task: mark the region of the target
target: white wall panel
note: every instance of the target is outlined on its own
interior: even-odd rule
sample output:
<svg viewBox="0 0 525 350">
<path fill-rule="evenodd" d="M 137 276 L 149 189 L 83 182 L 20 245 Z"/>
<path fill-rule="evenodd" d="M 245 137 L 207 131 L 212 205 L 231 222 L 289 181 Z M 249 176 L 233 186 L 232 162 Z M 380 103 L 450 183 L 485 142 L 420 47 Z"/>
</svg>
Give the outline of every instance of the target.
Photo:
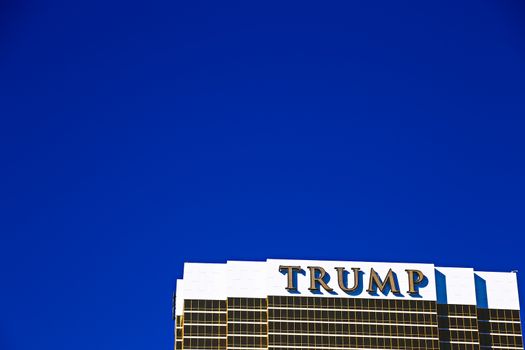
<svg viewBox="0 0 525 350">
<path fill-rule="evenodd" d="M 517 281 L 517 274 L 510 272 L 483 272 L 475 271 L 476 287 L 476 291 L 478 299 L 478 307 L 497 309 L 506 309 L 519 310 L 520 308 Z"/>
<path fill-rule="evenodd" d="M 460 268 L 440 267 L 436 267 L 436 284 L 438 299 L 438 303 L 445 304 L 476 305 L 476 293 L 474 281 L 474 270 L 471 268 Z"/>
</svg>

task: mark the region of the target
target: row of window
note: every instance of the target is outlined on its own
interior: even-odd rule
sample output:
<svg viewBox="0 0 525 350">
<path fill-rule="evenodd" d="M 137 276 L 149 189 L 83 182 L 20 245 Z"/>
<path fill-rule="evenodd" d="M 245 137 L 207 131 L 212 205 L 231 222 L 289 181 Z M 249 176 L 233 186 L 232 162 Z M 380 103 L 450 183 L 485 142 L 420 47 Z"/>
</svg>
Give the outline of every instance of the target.
<svg viewBox="0 0 525 350">
<path fill-rule="evenodd" d="M 439 336 L 437 327 L 406 326 L 390 325 L 351 324 L 317 323 L 300 323 L 278 322 L 271 322 L 269 325 L 269 331 L 275 333 L 296 333 L 319 334 L 336 334 L 367 335 L 390 336 L 400 336 L 435 337 Z"/>
<path fill-rule="evenodd" d="M 472 318 L 450 317 L 438 317 L 438 324 L 439 328 L 445 328 L 474 329 L 478 329 L 478 323 L 476 318 Z"/>
<path fill-rule="evenodd" d="M 188 323 L 219 324 L 226 324 L 226 313 L 207 313 L 189 312 L 185 312 L 184 317 L 184 324 Z"/>
<path fill-rule="evenodd" d="M 439 347 L 437 339 L 413 339 L 370 337 L 354 337 L 332 336 L 296 335 L 289 335 L 269 334 L 269 345 L 274 346 L 314 347 L 340 347 L 384 349 L 419 349 L 423 348 L 430 349 L 436 349 Z"/>
<path fill-rule="evenodd" d="M 267 334 L 268 329 L 267 328 L 267 324 L 265 323 L 258 324 L 240 323 L 228 323 L 228 334 Z"/>
<path fill-rule="evenodd" d="M 226 311 L 226 300 L 204 300 L 188 299 L 184 301 L 184 310 L 186 311 L 190 310 L 211 311 Z"/>
<path fill-rule="evenodd" d="M 228 298 L 227 301 L 228 308 L 247 309 L 265 309 L 267 308 L 267 304 L 266 299 L 260 298 Z"/>
<path fill-rule="evenodd" d="M 282 347 L 275 345 L 270 345 L 270 347 L 268 347 L 268 350 L 310 350 L 315 349 L 317 348 L 307 345 L 302 346 L 300 345 L 295 346 L 291 349 L 287 347 Z M 425 347 L 424 350 L 442 350 L 439 348 L 439 344 L 432 344 L 428 347 Z M 332 348 L 337 349 L 352 350 L 345 347 L 334 347 Z M 460 350 L 472 350 L 470 349 L 472 348 L 463 348 Z M 480 350 L 478 349 L 472 349 L 473 350 Z M 387 348 L 381 348 L 384 349 L 389 349 Z M 420 349 L 418 350 L 422 350 L 424 349 Z"/>
<path fill-rule="evenodd" d="M 183 349 L 204 349 L 208 350 L 213 349 L 226 349 L 226 339 L 224 338 L 219 339 L 209 338 L 184 338 L 183 343 Z"/>
<path fill-rule="evenodd" d="M 381 313 L 367 312 L 350 312 L 334 311 L 300 310 L 269 309 L 269 314 L 270 320 L 293 320 L 359 322 L 396 323 L 424 324 L 431 325 L 436 324 L 436 315 L 426 314 Z M 506 333 L 521 334 L 521 327 L 519 322 L 514 323 L 480 322 L 473 318 L 449 317 L 438 317 L 437 322 L 440 328 L 450 328 L 473 329 L 479 328 L 485 332 Z M 225 323 L 227 319 L 226 313 L 218 313 L 208 312 L 206 313 L 189 311 L 185 313 L 185 323 Z M 266 312 L 250 311 L 230 311 L 228 314 L 228 321 L 262 322 L 266 322 Z M 182 326 L 182 317 L 177 316 L 176 325 L 178 327 Z"/>
<path fill-rule="evenodd" d="M 439 333 L 439 337 L 440 341 L 457 341 L 478 342 L 478 333 L 476 330 L 470 331 L 445 330 L 440 330 Z"/>
<path fill-rule="evenodd" d="M 252 322 L 267 322 L 268 313 L 265 311 L 235 311 L 229 310 L 228 313 L 228 321 L 237 322 L 235 321 Z"/>
<path fill-rule="evenodd" d="M 295 345 L 293 349 L 291 349 L 287 347 L 281 347 L 272 345 L 267 349 L 270 350 L 310 350 L 315 349 L 315 348 L 308 345 L 300 346 L 301 345 L 296 346 Z M 425 347 L 424 350 L 442 350 L 439 348 L 439 344 L 431 344 L 431 346 L 429 347 Z M 453 349 L 456 350 L 472 350 L 470 349 L 472 348 L 464 348 L 460 349 Z M 348 350 L 348 348 L 342 347 L 344 348 L 338 347 L 339 348 L 346 350 Z M 478 349 L 472 349 L 473 350 L 480 350 Z"/>
<path fill-rule="evenodd" d="M 477 309 L 478 319 L 483 320 L 497 320 L 516 321 L 520 321 L 520 317 L 519 310 L 511 310 L 491 309 Z"/>
<path fill-rule="evenodd" d="M 470 305 L 450 304 L 437 304 L 437 311 L 439 315 L 446 315 L 469 316 L 477 316 L 477 309 L 475 305 Z"/>
<path fill-rule="evenodd" d="M 249 347 L 266 348 L 268 344 L 268 338 L 266 337 L 246 337 L 232 336 L 228 336 L 228 341 L 227 343 L 229 348 L 232 347 Z"/>
<path fill-rule="evenodd" d="M 309 350 L 316 349 L 311 346 L 306 345 L 302 346 L 300 345 L 296 346 L 292 349 L 286 347 L 282 347 L 270 345 L 269 350 Z M 438 344 L 432 344 L 432 347 L 431 347 L 415 348 L 411 350 L 441 350 Z M 345 347 L 333 347 L 329 349 L 337 349 L 352 350 Z M 480 350 L 478 349 L 471 349 L 464 348 L 460 349 L 453 349 L 456 350 Z M 393 349 L 389 348 L 389 350 L 405 350 L 403 349 Z"/>
<path fill-rule="evenodd" d="M 523 343 L 521 335 L 508 336 L 504 335 L 492 335 L 480 334 L 479 337 L 480 344 L 484 346 L 503 346 L 518 347 L 522 347 Z"/>
<path fill-rule="evenodd" d="M 480 347 L 476 344 L 441 343 L 438 344 L 433 341 L 432 343 L 421 348 L 412 348 L 415 350 L 480 350 Z M 213 342 L 209 342 L 193 339 L 190 341 L 185 342 L 186 348 L 193 349 L 226 349 L 226 341 L 221 339 L 221 341 Z M 229 347 L 263 348 L 267 347 L 254 342 L 249 344 L 231 343 L 229 341 Z M 311 350 L 313 346 L 306 344 L 304 345 L 298 345 L 294 346 L 294 349 L 299 350 Z M 175 346 L 175 350 L 183 350 L 183 341 L 176 341 Z M 268 349 L 271 350 L 290 350 L 290 348 L 281 348 L 275 345 L 270 345 Z M 333 348 L 340 348 L 343 346 L 335 346 L 334 344 Z"/>
<path fill-rule="evenodd" d="M 267 310 L 252 310 L 248 311 L 244 310 L 243 311 L 233 310 L 228 310 L 228 320 L 238 321 L 249 320 L 253 320 L 266 321 L 267 317 Z"/>
<path fill-rule="evenodd" d="M 291 327 L 286 323 L 278 323 L 270 325 L 269 333 L 285 333 L 335 335 L 357 335 L 388 337 L 392 336 L 415 337 L 437 337 L 438 333 L 437 329 L 433 327 L 422 327 L 416 330 L 411 330 L 406 327 L 399 326 L 393 329 L 384 329 L 381 325 L 368 330 L 360 329 L 352 329 L 346 325 L 327 325 L 330 327 L 308 327 L 308 329 L 297 327 Z M 215 336 L 238 335 L 266 335 L 268 332 L 266 324 L 257 325 L 243 324 L 236 324 L 235 327 L 230 327 L 203 325 L 188 325 L 184 327 L 185 336 Z M 439 330 L 439 338 L 442 340 L 467 341 L 477 341 L 478 337 L 478 331 L 448 330 Z M 508 336 L 481 334 L 480 337 L 485 337 L 487 343 L 494 342 L 508 342 L 512 343 L 519 342 L 521 338 L 519 334 Z M 182 329 L 177 329 L 175 339 L 183 339 L 183 334 Z"/>
<path fill-rule="evenodd" d="M 412 311 L 421 311 L 436 312 L 436 301 L 393 299 L 373 299 L 351 298 L 310 297 L 286 296 L 268 296 L 268 307 L 303 307 L 347 309 L 364 309 L 387 310 Z"/>
<path fill-rule="evenodd" d="M 479 322 L 478 327 L 479 331 L 485 333 L 498 333 L 517 334 L 522 335 L 521 328 L 521 323 L 493 322 Z"/>
<path fill-rule="evenodd" d="M 184 334 L 187 336 L 226 336 L 227 333 L 226 326 L 204 325 L 184 325 Z"/>
<path fill-rule="evenodd" d="M 462 344 L 454 343 L 440 342 L 440 350 L 480 350 L 480 346 L 477 344 Z"/>
<path fill-rule="evenodd" d="M 328 324 L 312 324 L 304 323 L 300 324 L 286 323 L 271 323 L 269 331 L 272 333 L 286 333 L 339 335 L 366 335 L 389 336 L 426 337 L 437 337 L 438 332 L 436 327 L 386 326 L 380 325 Z M 184 326 L 184 333 L 188 336 L 225 336 L 228 334 L 267 335 L 267 328 L 266 324 L 230 324 L 227 331 L 226 326 L 201 325 L 188 325 Z M 472 341 L 478 341 L 478 333 L 473 331 L 439 330 L 439 340 Z M 497 342 L 503 339 L 515 339 L 511 342 L 515 343 L 517 337 L 521 338 L 521 336 L 508 337 L 494 336 L 482 336 L 489 340 L 493 339 Z M 182 339 L 182 329 L 178 328 L 176 333 L 177 339 Z"/>
<path fill-rule="evenodd" d="M 367 311 L 333 311 L 307 310 L 269 309 L 269 320 L 298 320 L 321 321 L 350 321 L 388 323 L 400 323 L 423 324 L 437 324 L 437 317 L 435 314 L 409 313 L 394 313 Z"/>
<path fill-rule="evenodd" d="M 270 313 L 270 324 L 283 320 L 295 321 L 293 320 L 311 321 L 311 323 L 303 322 L 291 323 L 297 326 L 302 324 L 305 325 L 300 327 L 324 327 L 322 323 L 314 323 L 317 321 L 331 322 L 385 323 L 384 327 L 388 327 L 388 324 L 412 324 L 416 326 L 420 324 L 427 325 L 435 325 L 434 315 L 420 314 L 395 314 L 387 315 L 383 314 L 367 315 L 359 315 L 350 313 L 330 312 L 328 311 L 308 313 L 304 311 L 292 310 L 273 310 Z M 498 333 L 521 334 L 521 323 L 490 322 L 476 322 L 476 319 L 468 318 L 447 318 L 439 317 L 438 322 L 439 328 L 454 329 L 479 329 L 483 333 Z M 228 320 L 226 314 L 222 313 L 207 313 L 187 312 L 185 315 L 185 323 L 210 324 L 226 324 L 227 320 L 230 321 L 254 322 L 262 324 L 266 324 L 266 313 L 254 312 L 244 312 L 240 314 L 229 315 Z M 182 325 L 182 317 L 177 319 L 177 329 Z M 288 327 L 289 322 L 282 322 L 283 326 L 278 327 Z M 347 324 L 346 327 L 354 327 L 354 325 Z M 363 327 L 372 327 L 372 325 L 366 325 Z M 384 330 L 388 331 L 389 327 Z"/>
<path fill-rule="evenodd" d="M 523 345 L 521 336 L 506 336 L 484 335 L 479 335 L 479 340 L 482 345 L 493 346 L 503 346 L 520 347 Z M 478 334 L 475 332 L 453 331 L 439 331 L 439 341 L 455 341 L 478 342 Z M 227 334 L 225 328 L 221 327 L 211 328 L 209 326 L 201 327 L 191 326 L 189 329 L 185 330 L 187 336 L 215 337 L 226 336 Z M 429 338 L 436 337 L 436 334 L 431 332 L 426 333 L 412 334 L 400 333 L 388 334 L 366 333 L 366 335 L 377 335 L 378 337 L 399 336 L 408 336 Z M 235 337 L 235 335 L 248 334 L 253 336 L 254 333 L 248 333 L 240 332 L 228 335 L 231 337 L 249 339 L 257 339 L 257 343 L 266 342 L 266 332 L 255 333 L 263 336 L 247 337 Z M 347 333 L 327 332 L 323 335 L 334 334 L 348 334 L 357 335 L 360 333 Z M 177 339 L 182 340 L 182 334 L 177 334 Z M 282 330 L 283 333 L 287 333 L 286 330 Z M 295 333 L 301 333 L 296 331 L 295 331 Z"/>
<path fill-rule="evenodd" d="M 421 327 L 425 332 L 415 334 L 405 333 L 382 334 L 371 331 L 363 334 L 368 335 L 378 335 L 374 338 L 362 337 L 343 337 L 329 334 L 360 334 L 359 332 L 337 333 L 342 329 L 332 330 L 324 330 L 323 335 L 319 335 L 319 330 L 306 330 L 310 333 L 318 333 L 315 335 L 273 334 L 277 333 L 302 333 L 297 329 L 293 330 L 287 329 L 275 329 L 271 326 L 270 333 L 270 344 L 274 345 L 313 346 L 342 346 L 346 347 L 390 349 L 400 347 L 404 349 L 412 349 L 422 346 L 428 348 L 428 339 L 407 339 L 389 338 L 395 336 L 429 338 L 436 337 L 435 327 Z M 247 344 L 265 347 L 267 339 L 264 327 L 250 329 L 246 328 L 235 333 L 240 334 L 259 334 L 264 336 L 245 337 L 237 337 L 231 333 L 228 337 L 230 346 Z M 507 336 L 479 334 L 479 341 L 482 346 L 524 347 L 521 335 Z M 477 332 L 454 331 L 439 331 L 439 340 L 442 341 L 441 350 L 457 350 L 451 347 L 448 341 L 477 342 L 478 338 Z M 227 336 L 226 327 L 210 326 L 184 326 L 185 336 L 218 337 L 223 337 Z M 216 348 L 213 344 L 217 343 L 218 348 L 222 348 L 219 339 L 198 339 L 185 337 L 184 342 L 186 347 L 195 348 Z M 182 333 L 177 332 L 177 341 L 182 339 Z M 241 325 L 253 327 L 256 325 Z M 471 346 L 465 349 L 472 349 Z"/>
<path fill-rule="evenodd" d="M 485 309 L 476 309 L 474 305 L 437 304 L 433 301 L 388 299 L 333 298 L 317 297 L 276 296 L 268 296 L 268 307 L 346 309 L 372 310 L 385 311 L 406 311 L 433 312 L 437 310 L 438 314 L 443 315 L 456 315 L 460 316 L 477 315 L 481 319 L 507 320 L 518 321 L 520 320 L 519 310 Z M 228 298 L 228 300 L 204 300 L 188 299 L 184 301 L 184 310 L 217 311 L 226 311 L 227 307 L 239 309 L 266 309 L 266 299 L 262 298 Z"/>
<path fill-rule="evenodd" d="M 489 346 L 500 346 L 523 347 L 522 336 L 503 336 L 487 335 L 479 334 L 479 341 L 482 345 Z M 439 341 L 449 341 L 474 342 L 478 342 L 478 334 L 474 332 L 453 331 L 449 332 L 445 331 L 439 331 Z M 218 327 L 213 329 L 192 326 L 190 330 L 185 330 L 187 336 L 214 337 L 226 337 L 226 329 Z M 416 334 L 401 334 L 391 334 L 387 335 L 383 334 L 375 334 L 379 337 L 397 336 L 433 338 L 437 335 L 432 333 Z M 230 334 L 229 337 L 252 339 L 257 339 L 257 343 L 266 342 L 266 337 L 266 333 L 258 333 L 264 336 L 244 337 L 235 337 L 235 334 Z M 182 339 L 182 335 L 177 336 L 178 341 Z M 311 335 L 312 338 L 320 335 Z M 245 333 L 237 333 L 237 335 L 243 334 Z M 341 334 L 349 334 L 347 333 L 338 333 Z M 373 334 L 365 334 L 368 335 L 375 335 Z M 328 334 L 326 332 L 323 336 Z M 358 333 L 351 333 L 357 335 Z"/>
</svg>

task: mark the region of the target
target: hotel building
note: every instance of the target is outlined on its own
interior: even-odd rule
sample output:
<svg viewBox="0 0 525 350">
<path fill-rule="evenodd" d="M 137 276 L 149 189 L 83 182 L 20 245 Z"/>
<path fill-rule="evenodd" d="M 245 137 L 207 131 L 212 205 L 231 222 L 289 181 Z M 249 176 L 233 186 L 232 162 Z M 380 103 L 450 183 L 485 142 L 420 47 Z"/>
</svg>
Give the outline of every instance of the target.
<svg viewBox="0 0 525 350">
<path fill-rule="evenodd" d="M 327 350 L 418 349 L 441 350 L 523 350 L 516 272 L 481 272 L 468 268 L 437 267 L 432 264 L 416 264 L 338 261 L 286 260 L 270 259 L 264 262 L 232 261 L 222 264 L 198 263 L 185 263 L 183 279 L 178 280 L 174 299 L 175 349 L 196 350 L 228 349 L 237 350 L 307 350 L 314 349 Z"/>
</svg>

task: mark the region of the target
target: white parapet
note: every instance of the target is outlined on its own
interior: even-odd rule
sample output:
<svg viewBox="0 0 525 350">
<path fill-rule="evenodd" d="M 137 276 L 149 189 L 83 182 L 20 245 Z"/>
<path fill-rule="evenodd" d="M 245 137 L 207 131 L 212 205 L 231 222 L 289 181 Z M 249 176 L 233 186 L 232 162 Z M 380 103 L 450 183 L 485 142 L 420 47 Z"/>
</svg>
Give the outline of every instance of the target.
<svg viewBox="0 0 525 350">
<path fill-rule="evenodd" d="M 474 269 L 468 268 L 436 267 L 436 276 L 437 300 L 439 304 L 445 304 L 476 305 L 476 293 L 474 279 Z"/>
<path fill-rule="evenodd" d="M 512 272 L 479 272 L 469 268 L 436 267 L 432 264 L 336 261 L 269 259 L 265 261 L 229 261 L 225 263 L 184 263 L 184 280 L 177 280 L 177 285 L 175 307 L 177 316 L 182 313 L 184 299 L 201 299 L 224 300 L 229 297 L 265 298 L 267 296 L 303 296 L 413 300 L 429 300 L 444 304 L 476 305 L 481 308 L 504 309 L 519 310 L 519 300 L 516 274 Z M 372 291 L 368 289 L 374 279 L 376 287 L 386 281 L 395 281 L 396 293 L 390 288 L 392 283 L 386 283 L 387 288 L 376 288 Z M 312 275 L 318 277 L 323 273 L 322 283 L 316 282 L 316 289 L 312 289 Z M 293 288 L 290 288 L 290 273 L 293 266 Z M 410 280 L 415 284 L 417 292 L 410 291 Z M 354 276 L 358 276 L 356 288 L 351 291 L 347 290 L 355 285 Z"/>
<path fill-rule="evenodd" d="M 485 272 L 475 271 L 475 281 L 477 297 L 477 303 L 478 307 L 482 308 L 499 309 L 520 310 L 517 280 L 517 274 L 513 272 Z"/>
</svg>

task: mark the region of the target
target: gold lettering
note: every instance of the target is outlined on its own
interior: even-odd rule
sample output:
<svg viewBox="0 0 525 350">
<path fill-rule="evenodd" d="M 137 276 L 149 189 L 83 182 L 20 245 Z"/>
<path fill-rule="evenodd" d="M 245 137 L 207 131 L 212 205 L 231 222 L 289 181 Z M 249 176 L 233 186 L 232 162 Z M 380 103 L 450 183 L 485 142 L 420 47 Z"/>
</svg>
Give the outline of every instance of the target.
<svg viewBox="0 0 525 350">
<path fill-rule="evenodd" d="M 381 280 L 376 271 L 372 267 L 370 274 L 369 286 L 367 290 L 368 293 L 372 293 L 376 292 L 377 287 L 382 293 L 384 291 L 387 285 L 390 285 L 390 289 L 395 295 L 400 293 L 398 285 L 392 269 L 389 269 L 384 281 Z"/>
<path fill-rule="evenodd" d="M 301 267 L 299 266 L 288 266 L 280 265 L 279 267 L 279 271 L 282 272 L 282 271 L 286 271 L 287 275 L 287 285 L 286 290 L 297 290 L 297 286 L 295 283 L 296 279 L 293 277 L 295 277 L 295 273 L 301 271 Z"/>
<path fill-rule="evenodd" d="M 353 272 L 354 276 L 354 280 L 353 287 L 349 288 L 344 284 L 344 276 L 345 268 L 343 267 L 336 267 L 335 269 L 337 270 L 338 276 L 338 282 L 340 289 L 344 291 L 345 292 L 351 292 L 356 290 L 359 286 L 359 276 L 360 268 L 351 268 Z"/>
<path fill-rule="evenodd" d="M 318 284 L 322 286 L 325 290 L 329 292 L 333 291 L 333 289 L 327 285 L 327 284 L 324 280 L 324 279 L 326 275 L 326 271 L 322 267 L 316 266 L 307 266 L 310 271 L 310 285 L 309 290 L 312 291 L 319 291 L 319 287 L 316 285 Z M 317 276 L 316 277 L 318 271 L 319 275 Z"/>
<path fill-rule="evenodd" d="M 420 270 L 414 270 L 406 269 L 408 270 L 404 270 L 408 273 L 409 284 L 409 288 L 408 293 L 411 294 L 416 294 L 419 292 L 415 290 L 415 286 L 423 281 L 425 276 L 424 275 Z M 414 281 L 414 274 L 416 273 L 417 277 Z"/>
</svg>

